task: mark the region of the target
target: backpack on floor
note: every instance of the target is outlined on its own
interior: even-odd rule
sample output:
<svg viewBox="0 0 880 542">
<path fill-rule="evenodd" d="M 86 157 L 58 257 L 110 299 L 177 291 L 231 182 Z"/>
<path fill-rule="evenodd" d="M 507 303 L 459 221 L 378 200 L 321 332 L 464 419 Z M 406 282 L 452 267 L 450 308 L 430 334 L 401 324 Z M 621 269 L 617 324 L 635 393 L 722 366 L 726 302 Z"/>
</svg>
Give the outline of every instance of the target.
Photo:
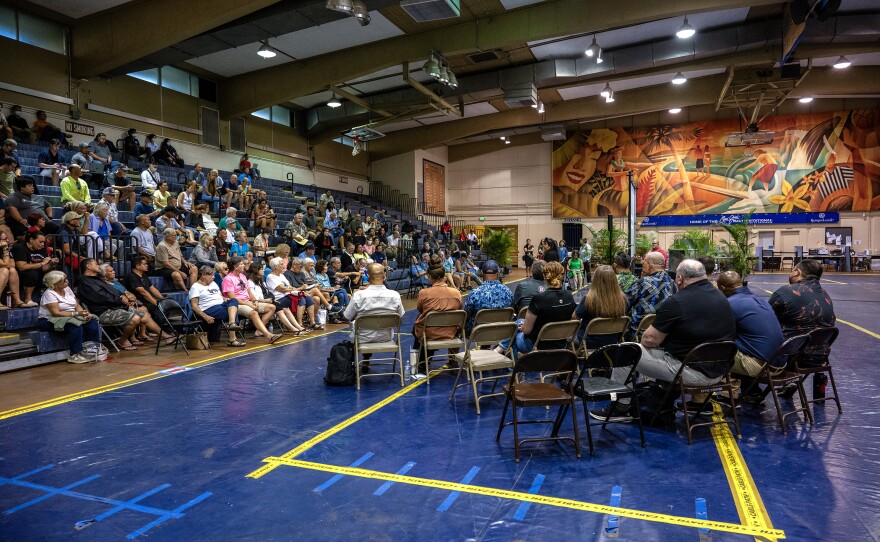
<svg viewBox="0 0 880 542">
<path fill-rule="evenodd" d="M 330 355 L 327 359 L 327 367 L 324 379 L 325 384 L 332 386 L 350 386 L 355 384 L 355 372 L 354 365 L 355 359 L 354 346 L 351 341 L 344 341 L 334 345 L 330 351 Z"/>
<path fill-rule="evenodd" d="M 666 392 L 656 381 L 650 381 L 637 384 L 636 389 L 639 405 L 639 415 L 644 425 L 663 428 L 672 428 L 675 424 L 675 413 L 674 402 L 677 396 L 675 393 L 671 393 L 664 404 L 663 399 Z M 653 424 L 651 423 L 656 414 L 656 419 Z"/>
</svg>

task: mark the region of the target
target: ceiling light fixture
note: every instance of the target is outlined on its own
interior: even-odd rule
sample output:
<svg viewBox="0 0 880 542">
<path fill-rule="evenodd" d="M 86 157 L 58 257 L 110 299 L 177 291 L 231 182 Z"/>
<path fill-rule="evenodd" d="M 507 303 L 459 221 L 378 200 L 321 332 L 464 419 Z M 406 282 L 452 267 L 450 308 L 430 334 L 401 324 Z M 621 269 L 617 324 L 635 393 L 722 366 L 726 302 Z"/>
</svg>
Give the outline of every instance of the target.
<svg viewBox="0 0 880 542">
<path fill-rule="evenodd" d="M 676 33 L 676 36 L 681 39 L 686 39 L 691 37 L 695 35 L 696 31 L 693 26 L 689 24 L 687 16 L 685 16 L 683 24 Z"/>
<path fill-rule="evenodd" d="M 676 107 L 674 108 L 669 109 L 669 113 L 672 114 L 677 114 L 681 112 L 681 108 Z"/>
<path fill-rule="evenodd" d="M 261 42 L 262 44 L 257 53 L 261 57 L 266 59 L 275 57 L 277 53 L 275 51 L 268 43 L 268 40 Z"/>
<path fill-rule="evenodd" d="M 603 63 L 602 52 L 601 48 L 600 48 L 597 54 L 596 60 L 597 64 L 599 64 Z"/>
<path fill-rule="evenodd" d="M 539 100 L 538 103 L 537 111 L 539 114 L 543 114 L 545 113 L 545 109 L 543 101 Z"/>
<path fill-rule="evenodd" d="M 676 73 L 672 80 L 671 79 L 672 84 L 679 85 L 684 84 L 687 80 L 687 78 L 681 73 L 683 72 L 679 72 L 677 73 Z"/>
<path fill-rule="evenodd" d="M 852 63 L 844 56 L 840 56 L 839 59 L 832 65 L 836 69 L 844 69 L 849 67 Z"/>
<path fill-rule="evenodd" d="M 441 65 L 439 68 L 439 75 L 437 79 L 440 83 L 447 84 L 449 83 L 449 72 L 447 67 Z"/>
<path fill-rule="evenodd" d="M 424 64 L 422 69 L 426 74 L 434 79 L 439 79 L 440 73 L 440 66 L 432 52 L 428 61 Z"/>
<path fill-rule="evenodd" d="M 506 136 L 500 136 L 500 140 L 504 141 L 505 139 L 506 141 Z"/>
<path fill-rule="evenodd" d="M 593 57 L 597 55 L 601 50 L 600 46 L 598 46 L 595 35 L 594 34 L 591 45 L 586 49 L 585 54 L 589 57 Z"/>
<path fill-rule="evenodd" d="M 365 26 L 369 24 L 371 20 L 367 7 L 362 0 L 353 0 L 353 8 L 352 15 L 356 18 L 358 22 L 361 26 Z"/>
<path fill-rule="evenodd" d="M 332 10 L 351 15 L 355 11 L 355 6 L 353 0 L 327 0 L 325 7 Z"/>
<path fill-rule="evenodd" d="M 611 95 L 613 91 L 611 87 L 610 86 L 607 82 L 604 88 L 600 93 L 602 97 L 606 98 Z"/>
<path fill-rule="evenodd" d="M 611 92 L 605 99 L 606 103 L 612 103 L 615 101 L 613 92 Z"/>
<path fill-rule="evenodd" d="M 511 143 L 511 141 L 507 139 L 504 140 L 504 141 L 506 145 L 512 144 Z"/>
<path fill-rule="evenodd" d="M 326 105 L 331 108 L 337 108 L 341 106 L 342 104 L 340 100 L 335 96 L 335 93 L 332 93 L 332 97 L 331 98 L 327 103 Z"/>
<path fill-rule="evenodd" d="M 452 88 L 456 88 L 458 87 L 458 83 L 457 78 L 453 72 L 452 71 L 452 70 L 447 67 L 448 85 Z"/>
<path fill-rule="evenodd" d="M 813 98 L 811 97 L 803 97 L 799 99 L 800 104 L 801 103 L 809 103 L 813 101 Z"/>
</svg>

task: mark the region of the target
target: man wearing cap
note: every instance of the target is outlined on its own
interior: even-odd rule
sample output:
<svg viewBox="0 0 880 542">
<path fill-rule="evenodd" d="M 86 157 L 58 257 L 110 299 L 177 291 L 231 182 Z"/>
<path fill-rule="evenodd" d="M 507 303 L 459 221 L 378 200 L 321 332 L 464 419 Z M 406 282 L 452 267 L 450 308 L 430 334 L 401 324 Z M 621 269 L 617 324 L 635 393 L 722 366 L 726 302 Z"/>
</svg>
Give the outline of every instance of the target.
<svg viewBox="0 0 880 542">
<path fill-rule="evenodd" d="M 90 144 L 87 142 L 80 142 L 78 146 L 79 150 L 71 159 L 71 166 L 74 164 L 78 165 L 81 169 L 81 175 L 89 175 L 94 171 L 103 172 L 103 167 L 92 159 L 90 151 Z"/>
<path fill-rule="evenodd" d="M 118 164 L 108 172 L 105 178 L 105 186 L 113 189 L 119 192 L 119 200 L 128 199 L 129 210 L 133 210 L 135 206 L 135 191 L 127 175 L 129 169 L 123 164 Z"/>
<path fill-rule="evenodd" d="M 152 200 L 152 195 L 144 190 L 140 195 L 140 201 L 134 206 L 134 212 L 136 216 L 144 215 L 148 217 L 151 225 L 155 223 L 156 219 L 160 212 L 153 207 Z"/>
<path fill-rule="evenodd" d="M 468 332 L 472 329 L 475 316 L 480 309 L 512 307 L 513 301 L 513 292 L 499 281 L 500 268 L 494 260 L 489 260 L 483 264 L 483 283 L 471 292 L 465 307 L 468 314 L 467 327 Z"/>
<path fill-rule="evenodd" d="M 105 133 L 98 133 L 93 141 L 89 145 L 89 155 L 103 165 L 105 171 L 109 170 L 112 162 L 111 151 L 107 143 L 107 139 Z"/>
<path fill-rule="evenodd" d="M 77 164 L 71 164 L 69 171 L 69 175 L 62 180 L 60 184 L 61 190 L 61 204 L 75 201 L 79 201 L 87 204 L 91 203 L 91 199 L 88 184 L 80 178 L 83 169 Z"/>
<path fill-rule="evenodd" d="M 111 226 L 111 231 L 113 235 L 120 235 L 127 232 L 127 228 L 118 220 L 118 210 L 116 202 L 119 192 L 112 187 L 107 187 L 102 191 L 103 200 L 108 206 L 108 213 L 107 217 Z"/>
<path fill-rule="evenodd" d="M 315 255 L 315 245 L 310 242 L 305 245 L 305 248 L 303 252 L 299 254 L 299 257 L 303 259 L 303 260 L 308 259 L 312 260 L 313 263 L 317 263 L 317 258 Z"/>
<path fill-rule="evenodd" d="M 6 200 L 7 217 L 5 223 L 17 238 L 23 236 L 27 231 L 29 227 L 27 218 L 30 214 L 35 213 L 41 215 L 45 221 L 45 225 L 42 230 L 43 234 L 56 234 L 59 228 L 51 220 L 52 207 L 42 196 L 35 195 L 35 182 L 33 178 L 27 177 L 20 177 L 16 182 L 16 192 L 9 196 Z"/>
<path fill-rule="evenodd" d="M 177 242 L 177 231 L 167 227 L 162 233 L 163 240 L 156 246 L 155 265 L 156 274 L 172 281 L 179 290 L 188 290 L 185 279 L 188 275 L 191 283 L 195 283 L 198 278 L 198 269 L 183 258 L 180 246 Z"/>
<path fill-rule="evenodd" d="M 68 211 L 62 217 L 62 225 L 57 235 L 57 239 L 60 240 L 62 255 L 63 253 L 64 263 L 72 269 L 79 269 L 80 251 L 81 242 L 85 239 L 81 236 L 83 233 L 84 223 L 83 216 L 75 211 Z"/>
<path fill-rule="evenodd" d="M 195 245 L 196 243 L 193 234 L 190 230 L 188 230 L 177 220 L 178 214 L 177 209 L 174 207 L 169 205 L 164 208 L 161 215 L 157 217 L 155 225 L 158 231 L 164 231 L 168 229 L 172 229 L 176 231 L 178 235 L 187 238 L 187 243 Z"/>
</svg>

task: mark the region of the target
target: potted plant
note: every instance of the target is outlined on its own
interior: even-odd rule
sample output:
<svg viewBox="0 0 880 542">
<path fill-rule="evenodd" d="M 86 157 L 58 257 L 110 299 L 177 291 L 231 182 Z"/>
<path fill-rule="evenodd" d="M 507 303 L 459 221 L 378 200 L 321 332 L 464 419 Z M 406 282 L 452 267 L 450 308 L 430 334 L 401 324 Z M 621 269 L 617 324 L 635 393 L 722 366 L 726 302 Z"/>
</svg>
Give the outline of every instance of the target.
<svg viewBox="0 0 880 542">
<path fill-rule="evenodd" d="M 756 247 L 751 241 L 752 233 L 749 221 L 752 214 L 742 216 L 742 222 L 734 223 L 722 222 L 715 224 L 727 232 L 731 239 L 721 241 L 722 250 L 726 260 L 725 268 L 736 271 L 742 278 L 744 283 L 752 268 L 752 256 Z"/>
<path fill-rule="evenodd" d="M 502 268 L 506 274 L 510 272 L 511 260 L 511 252 L 516 248 L 516 240 L 512 232 L 506 229 L 495 229 L 487 228 L 484 233 L 480 248 L 489 258 L 493 260 Z"/>
<path fill-rule="evenodd" d="M 626 231 L 612 226 L 610 231 L 606 228 L 598 230 L 588 227 L 592 235 L 593 241 L 593 254 L 594 258 L 598 263 L 611 265 L 616 254 L 621 251 L 626 252 L 628 243 Z"/>
<path fill-rule="evenodd" d="M 715 251 L 713 246 L 711 232 L 699 229 L 689 229 L 682 232 L 675 237 L 672 244 L 669 248 L 672 250 L 682 250 L 686 258 L 695 258 L 706 255 L 712 255 Z"/>
</svg>

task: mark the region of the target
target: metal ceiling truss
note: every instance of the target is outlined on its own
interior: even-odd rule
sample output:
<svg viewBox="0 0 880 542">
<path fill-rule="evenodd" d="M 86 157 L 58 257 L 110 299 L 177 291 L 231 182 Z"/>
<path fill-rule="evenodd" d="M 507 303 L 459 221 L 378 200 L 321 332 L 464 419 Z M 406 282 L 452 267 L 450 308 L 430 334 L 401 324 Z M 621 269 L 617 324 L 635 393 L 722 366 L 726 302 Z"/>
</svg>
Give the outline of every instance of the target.
<svg viewBox="0 0 880 542">
<path fill-rule="evenodd" d="M 812 70 L 812 59 L 809 59 L 806 68 L 797 79 L 779 79 L 780 71 L 771 68 L 742 70 L 743 74 L 738 79 L 736 69 L 732 66 L 728 67 L 727 78 L 717 99 L 715 110 L 726 109 L 736 109 L 743 120 L 749 125 L 758 124 L 781 105 L 797 88 Z M 766 106 L 766 112 L 759 118 L 761 112 Z M 745 113 L 751 108 L 751 116 Z"/>
</svg>

